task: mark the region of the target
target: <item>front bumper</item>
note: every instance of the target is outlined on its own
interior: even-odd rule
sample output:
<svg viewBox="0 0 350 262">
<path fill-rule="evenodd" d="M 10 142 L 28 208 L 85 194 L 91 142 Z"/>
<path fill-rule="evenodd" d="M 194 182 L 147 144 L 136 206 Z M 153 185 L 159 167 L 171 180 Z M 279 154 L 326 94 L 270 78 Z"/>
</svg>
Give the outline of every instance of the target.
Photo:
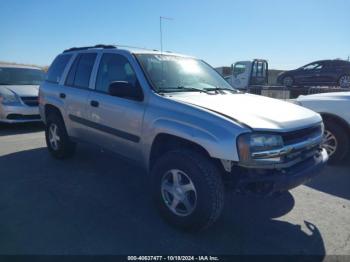
<svg viewBox="0 0 350 262">
<path fill-rule="evenodd" d="M 28 106 L 20 104 L 18 105 L 4 105 L 0 104 L 0 122 L 5 123 L 20 123 L 33 122 L 37 122 L 42 121 L 39 112 L 39 108 L 36 106 Z"/>
<path fill-rule="evenodd" d="M 251 193 L 263 195 L 268 195 L 276 192 L 280 192 L 289 190 L 305 183 L 309 181 L 321 171 L 325 165 L 328 159 L 328 155 L 325 149 L 320 149 L 318 153 L 315 156 L 286 169 L 274 170 L 250 170 L 244 169 L 239 176 L 239 178 L 234 183 L 236 191 L 243 193 Z"/>
</svg>

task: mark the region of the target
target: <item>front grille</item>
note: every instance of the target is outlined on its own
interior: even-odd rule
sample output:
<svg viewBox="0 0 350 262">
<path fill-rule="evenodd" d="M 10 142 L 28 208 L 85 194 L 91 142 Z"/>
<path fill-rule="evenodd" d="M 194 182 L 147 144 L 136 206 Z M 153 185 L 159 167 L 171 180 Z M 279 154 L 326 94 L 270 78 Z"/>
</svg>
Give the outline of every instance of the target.
<svg viewBox="0 0 350 262">
<path fill-rule="evenodd" d="M 40 119 L 40 115 L 38 114 L 33 115 L 29 115 L 13 114 L 9 114 L 8 116 L 7 114 L 7 119 L 12 120 L 38 120 Z"/>
<path fill-rule="evenodd" d="M 285 146 L 292 145 L 308 141 L 313 141 L 318 138 L 321 140 L 322 132 L 322 126 L 320 125 L 302 129 L 282 134 L 282 136 Z M 310 143 L 311 144 L 306 144 L 304 148 L 301 148 L 295 151 L 293 151 L 283 157 L 283 162 L 290 166 L 292 166 L 297 163 L 304 161 L 316 155 L 319 151 L 319 145 Z"/>
<path fill-rule="evenodd" d="M 322 129 L 321 125 L 316 125 L 318 126 L 315 126 L 298 130 L 282 134 L 282 137 L 285 145 L 290 145 L 305 141 L 307 141 L 309 139 L 318 137 L 322 135 Z"/>
<path fill-rule="evenodd" d="M 35 107 L 39 105 L 38 97 L 37 96 L 35 97 L 21 97 L 21 100 L 27 105 L 33 107 Z"/>
</svg>

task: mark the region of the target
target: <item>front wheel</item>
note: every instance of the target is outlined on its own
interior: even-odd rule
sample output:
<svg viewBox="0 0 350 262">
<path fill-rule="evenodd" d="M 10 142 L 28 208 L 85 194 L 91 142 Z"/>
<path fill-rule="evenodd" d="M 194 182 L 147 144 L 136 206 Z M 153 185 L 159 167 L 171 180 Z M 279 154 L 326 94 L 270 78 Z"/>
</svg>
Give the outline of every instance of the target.
<svg viewBox="0 0 350 262">
<path fill-rule="evenodd" d="M 294 82 L 293 78 L 291 76 L 287 76 L 283 78 L 282 82 L 284 86 L 288 87 L 292 87 Z"/>
<path fill-rule="evenodd" d="M 199 231 L 207 228 L 213 224 L 219 217 L 222 211 L 224 203 L 224 186 L 219 171 L 210 159 L 196 152 L 188 150 L 176 150 L 167 153 L 157 160 L 154 167 L 151 172 L 154 180 L 153 190 L 156 203 L 163 217 L 170 223 L 180 228 L 192 231 Z"/>
<path fill-rule="evenodd" d="M 341 88 L 350 88 L 350 75 L 344 75 L 340 77 L 338 83 Z"/>
<path fill-rule="evenodd" d="M 70 139 L 67 133 L 64 122 L 60 116 L 56 114 L 51 114 L 47 117 L 47 121 L 45 129 L 45 135 L 47 147 L 52 156 L 58 159 L 62 159 L 70 157 L 74 154 L 76 146 Z"/>
</svg>

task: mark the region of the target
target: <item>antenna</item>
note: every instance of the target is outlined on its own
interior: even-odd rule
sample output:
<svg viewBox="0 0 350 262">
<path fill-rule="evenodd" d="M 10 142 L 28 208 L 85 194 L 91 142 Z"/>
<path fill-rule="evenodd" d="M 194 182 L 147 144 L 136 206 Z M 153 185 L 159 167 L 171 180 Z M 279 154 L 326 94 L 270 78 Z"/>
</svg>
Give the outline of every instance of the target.
<svg viewBox="0 0 350 262">
<path fill-rule="evenodd" d="M 160 21 L 159 19 L 160 25 L 160 49 L 162 54 L 163 50 L 163 38 L 162 25 L 162 21 L 163 19 L 168 20 L 173 20 L 173 18 L 160 16 Z"/>
</svg>

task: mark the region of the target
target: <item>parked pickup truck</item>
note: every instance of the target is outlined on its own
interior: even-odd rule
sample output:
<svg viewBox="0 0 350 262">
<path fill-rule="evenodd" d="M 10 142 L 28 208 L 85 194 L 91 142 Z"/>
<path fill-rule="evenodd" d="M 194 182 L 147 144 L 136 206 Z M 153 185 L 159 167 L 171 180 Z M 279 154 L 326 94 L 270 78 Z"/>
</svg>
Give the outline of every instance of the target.
<svg viewBox="0 0 350 262">
<path fill-rule="evenodd" d="M 327 151 L 330 159 L 330 163 L 335 164 L 339 163 L 345 159 L 349 152 L 350 144 L 350 92 L 336 92 L 332 93 L 328 93 L 300 96 L 293 102 L 299 105 L 306 107 L 320 113 L 325 124 L 325 133 L 322 145 Z"/>
<path fill-rule="evenodd" d="M 40 87 L 40 113 L 46 125 L 46 140 L 48 149 L 53 156 L 60 159 L 72 156 L 78 141 L 90 142 L 129 158 L 143 167 L 149 175 L 149 180 L 155 200 L 162 215 L 174 225 L 190 230 L 200 230 L 208 227 L 216 221 L 220 215 L 224 204 L 224 186 L 229 183 L 234 191 L 264 195 L 287 190 L 302 184 L 310 179 L 320 171 L 328 159 L 326 151 L 320 148 L 323 135 L 323 123 L 319 114 L 297 105 L 269 98 L 242 93 L 234 89 L 211 67 L 201 60 L 183 55 L 153 51 L 121 49 L 115 46 L 98 45 L 93 47 L 71 48 L 58 55 L 50 67 L 45 81 Z"/>
</svg>

